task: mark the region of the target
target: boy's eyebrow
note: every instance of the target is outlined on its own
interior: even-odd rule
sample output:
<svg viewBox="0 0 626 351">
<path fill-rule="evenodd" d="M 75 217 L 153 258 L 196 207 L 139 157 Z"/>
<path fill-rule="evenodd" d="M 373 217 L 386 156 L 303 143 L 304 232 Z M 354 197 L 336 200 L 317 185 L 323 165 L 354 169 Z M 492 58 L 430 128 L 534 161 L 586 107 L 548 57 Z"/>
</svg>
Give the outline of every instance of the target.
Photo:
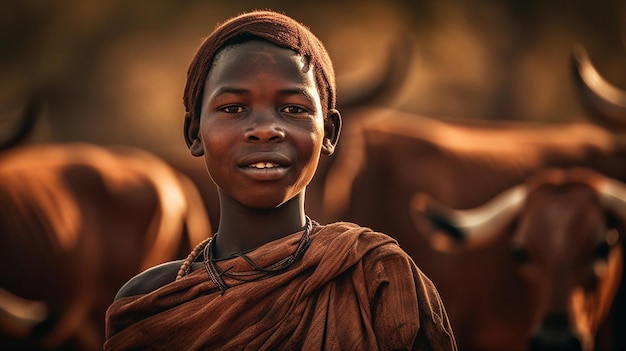
<svg viewBox="0 0 626 351">
<path fill-rule="evenodd" d="M 285 95 L 302 95 L 312 102 L 315 101 L 307 89 L 303 88 L 290 88 L 286 89 L 282 89 L 280 90 L 280 94 Z"/>
<path fill-rule="evenodd" d="M 212 97 L 215 97 L 226 94 L 242 95 L 247 94 L 250 92 L 248 89 L 231 87 L 227 86 L 217 88 L 212 95 Z M 305 97 L 312 102 L 316 100 L 311 95 L 307 89 L 299 87 L 294 88 L 288 88 L 279 90 L 279 94 L 284 95 L 301 95 Z"/>
<path fill-rule="evenodd" d="M 225 86 L 226 87 L 221 87 L 217 89 L 216 90 L 212 95 L 213 97 L 221 95 L 228 94 L 242 95 L 248 93 L 248 89 L 237 88 Z"/>
</svg>

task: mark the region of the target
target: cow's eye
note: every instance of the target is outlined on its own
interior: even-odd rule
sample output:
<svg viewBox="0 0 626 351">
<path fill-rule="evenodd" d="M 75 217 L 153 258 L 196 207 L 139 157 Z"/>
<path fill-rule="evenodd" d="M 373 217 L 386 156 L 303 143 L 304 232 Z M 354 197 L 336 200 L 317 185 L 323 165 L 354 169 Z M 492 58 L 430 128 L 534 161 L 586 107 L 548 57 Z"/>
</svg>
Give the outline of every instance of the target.
<svg viewBox="0 0 626 351">
<path fill-rule="evenodd" d="M 529 256 L 528 252 L 524 247 L 517 245 L 516 245 L 511 248 L 511 252 L 514 259 L 518 264 L 524 264 L 528 262 L 529 260 Z"/>
<path fill-rule="evenodd" d="M 598 243 L 594 249 L 594 261 L 599 259 L 604 260 L 608 259 L 611 249 L 615 245 L 616 245 L 619 239 L 619 234 L 617 230 L 611 227 L 607 232 L 604 240 Z"/>
<path fill-rule="evenodd" d="M 609 253 L 611 249 L 611 245 L 606 241 L 601 241 L 595 248 L 594 257 L 597 261 L 599 259 L 606 260 L 608 257 Z"/>
</svg>

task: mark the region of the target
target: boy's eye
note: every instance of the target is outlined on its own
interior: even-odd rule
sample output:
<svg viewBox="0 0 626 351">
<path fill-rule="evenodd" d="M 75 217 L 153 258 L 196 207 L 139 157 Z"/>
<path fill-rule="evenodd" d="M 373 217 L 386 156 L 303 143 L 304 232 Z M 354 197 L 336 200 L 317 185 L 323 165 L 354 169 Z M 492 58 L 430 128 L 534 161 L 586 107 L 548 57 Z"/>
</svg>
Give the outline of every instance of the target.
<svg viewBox="0 0 626 351">
<path fill-rule="evenodd" d="M 301 113 L 305 113 L 306 111 L 306 110 L 298 106 L 291 105 L 283 108 L 281 111 L 287 113 L 296 114 Z"/>
<path fill-rule="evenodd" d="M 226 113 L 230 113 L 232 114 L 237 113 L 241 113 L 245 111 L 243 107 L 241 106 L 234 105 L 230 106 L 227 106 L 220 109 L 222 111 Z"/>
</svg>

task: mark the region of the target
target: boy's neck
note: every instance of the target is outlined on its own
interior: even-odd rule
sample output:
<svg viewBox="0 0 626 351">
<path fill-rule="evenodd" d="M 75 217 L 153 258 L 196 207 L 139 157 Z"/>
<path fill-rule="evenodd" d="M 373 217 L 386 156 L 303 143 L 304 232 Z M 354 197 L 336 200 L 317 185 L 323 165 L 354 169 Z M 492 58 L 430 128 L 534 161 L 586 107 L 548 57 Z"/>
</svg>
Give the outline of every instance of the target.
<svg viewBox="0 0 626 351">
<path fill-rule="evenodd" d="M 276 208 L 270 209 L 253 209 L 245 207 L 231 199 L 221 199 L 220 216 L 219 226 L 217 231 L 218 237 L 214 245 L 214 259 L 229 257 L 235 253 L 248 251 L 301 230 L 304 228 L 306 220 L 305 216 L 303 195 L 294 198 Z"/>
</svg>

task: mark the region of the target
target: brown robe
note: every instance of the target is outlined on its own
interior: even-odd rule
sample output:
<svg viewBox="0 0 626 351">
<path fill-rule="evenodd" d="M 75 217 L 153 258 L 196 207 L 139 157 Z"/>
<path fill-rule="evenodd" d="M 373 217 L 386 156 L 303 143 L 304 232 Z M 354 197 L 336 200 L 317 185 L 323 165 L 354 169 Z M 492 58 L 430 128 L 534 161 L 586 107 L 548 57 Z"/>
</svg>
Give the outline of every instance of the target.
<svg viewBox="0 0 626 351">
<path fill-rule="evenodd" d="M 148 294 L 123 298 L 114 302 L 107 312 L 107 339 L 104 350 L 150 349 L 177 350 L 378 350 L 457 350 L 456 344 L 444 306 L 434 285 L 419 269 L 408 255 L 390 237 L 350 223 L 336 223 L 312 228 L 310 246 L 301 260 L 284 272 L 270 278 L 233 286 L 221 294 L 203 268 Z M 291 254 L 301 238 L 301 231 L 267 244 L 250 252 L 248 256 L 261 266 L 266 266 Z M 240 256 L 217 262 L 224 271 L 250 271 L 250 265 Z M 235 282 L 224 279 L 228 285 Z"/>
</svg>

